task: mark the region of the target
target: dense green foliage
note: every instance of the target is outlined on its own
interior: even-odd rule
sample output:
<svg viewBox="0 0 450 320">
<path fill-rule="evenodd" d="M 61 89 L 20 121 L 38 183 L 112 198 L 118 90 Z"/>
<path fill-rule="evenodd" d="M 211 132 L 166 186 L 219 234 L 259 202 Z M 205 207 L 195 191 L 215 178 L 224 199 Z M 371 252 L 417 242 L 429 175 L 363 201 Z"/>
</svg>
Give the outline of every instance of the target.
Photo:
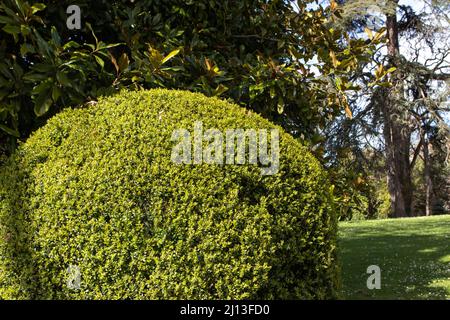
<svg viewBox="0 0 450 320">
<path fill-rule="evenodd" d="M 20 146 L 0 172 L 0 298 L 87 298 L 91 299 L 120 298 L 186 298 L 329 298 L 334 296 L 336 285 L 335 239 L 336 219 L 332 203 L 332 191 L 320 163 L 292 137 L 284 132 L 280 132 L 280 166 L 277 175 L 262 176 L 258 165 L 177 165 L 171 161 L 172 131 L 183 127 L 191 131 L 195 121 L 202 120 L 204 128 L 230 129 L 234 128 L 281 129 L 253 113 L 218 99 L 187 92 L 156 89 L 151 91 L 129 92 L 103 99 L 88 108 L 67 109 L 54 117 Z M 81 273 L 81 288 L 75 291 L 66 287 L 67 267 L 77 265 Z"/>
<path fill-rule="evenodd" d="M 118 0 L 43 1 L 5 0 L 0 5 L 0 143 L 8 136 L 11 143 L 18 137 L 24 138 L 43 123 L 45 119 L 62 109 L 95 100 L 98 96 L 115 92 L 123 88 L 152 88 L 159 87 L 183 89 L 231 99 L 240 105 L 256 111 L 279 124 L 295 135 L 301 135 L 317 144 L 320 140 L 319 131 L 334 117 L 345 112 L 350 115 L 344 92 L 357 89 L 351 82 L 351 72 L 370 56 L 366 49 L 372 49 L 382 36 L 367 42 L 361 39 L 351 39 L 332 24 L 339 14 L 335 7 L 308 6 L 315 0 L 298 1 L 295 10 L 291 1 L 247 0 L 243 1 L 179 0 L 168 1 L 154 0 L 140 1 Z M 81 30 L 69 30 L 66 24 L 68 6 L 74 4 L 81 8 Z"/>
</svg>

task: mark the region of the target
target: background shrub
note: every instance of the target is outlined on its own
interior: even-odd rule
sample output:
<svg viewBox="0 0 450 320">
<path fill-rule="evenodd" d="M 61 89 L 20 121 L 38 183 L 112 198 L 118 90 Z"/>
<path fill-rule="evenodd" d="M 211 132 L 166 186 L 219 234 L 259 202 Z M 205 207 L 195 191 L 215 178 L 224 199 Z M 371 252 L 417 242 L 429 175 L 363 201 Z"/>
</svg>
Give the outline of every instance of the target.
<svg viewBox="0 0 450 320">
<path fill-rule="evenodd" d="M 335 244 L 336 219 L 331 204 L 331 191 L 325 174 L 317 160 L 291 136 L 283 132 L 280 136 L 280 168 L 277 175 L 263 177 L 256 165 L 177 165 L 171 162 L 172 130 L 180 128 L 192 129 L 195 121 L 202 120 L 205 128 L 229 129 L 234 128 L 279 128 L 259 116 L 227 102 L 193 93 L 158 89 L 149 91 L 127 92 L 104 99 L 87 108 L 67 109 L 53 118 L 27 140 L 7 162 L 0 175 L 0 298 L 120 299 L 227 298 L 333 298 L 336 281 Z M 81 272 L 81 286 L 79 290 L 71 290 L 66 286 L 69 265 L 78 266 Z"/>
</svg>

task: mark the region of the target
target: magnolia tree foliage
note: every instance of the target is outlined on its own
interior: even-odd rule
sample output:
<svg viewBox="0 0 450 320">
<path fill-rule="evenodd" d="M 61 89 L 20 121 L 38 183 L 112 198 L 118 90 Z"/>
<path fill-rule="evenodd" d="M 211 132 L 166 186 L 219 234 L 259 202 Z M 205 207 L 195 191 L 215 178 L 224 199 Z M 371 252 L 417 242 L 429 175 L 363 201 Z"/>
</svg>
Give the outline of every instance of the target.
<svg viewBox="0 0 450 320">
<path fill-rule="evenodd" d="M 98 96 L 110 94 L 124 87 L 131 89 L 160 87 L 185 89 L 230 99 L 275 121 L 296 135 L 302 135 L 316 144 L 320 139 L 318 133 L 335 116 L 344 113 L 350 118 L 352 114 L 347 102 L 346 91 L 358 89 L 352 84 L 351 75 L 370 54 L 380 37 L 375 37 L 370 40 L 352 39 L 335 24 L 341 13 L 337 4 L 333 0 L 330 6 L 320 5 L 314 1 L 263 1 L 259 0 L 227 1 L 162 1 L 158 0 L 138 1 L 81 0 L 76 3 L 80 9 L 80 29 L 67 27 L 74 11 L 67 10 L 73 1 L 43 1 L 5 0 L 0 5 L 0 129 L 3 139 L 14 143 L 15 138 L 24 138 L 53 114 L 66 107 L 95 101 Z"/>
</svg>

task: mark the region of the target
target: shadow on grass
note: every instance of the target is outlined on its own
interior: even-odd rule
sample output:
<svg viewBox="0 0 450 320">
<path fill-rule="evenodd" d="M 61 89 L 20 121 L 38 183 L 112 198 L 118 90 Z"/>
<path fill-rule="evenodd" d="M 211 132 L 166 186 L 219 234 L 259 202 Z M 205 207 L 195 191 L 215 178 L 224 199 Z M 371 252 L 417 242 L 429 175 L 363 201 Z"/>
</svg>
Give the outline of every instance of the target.
<svg viewBox="0 0 450 320">
<path fill-rule="evenodd" d="M 450 293 L 450 219 L 431 221 L 422 219 L 422 223 L 399 222 L 391 220 L 392 225 L 375 223 L 361 226 L 349 224 L 342 228 L 339 242 L 343 283 L 343 298 L 352 299 L 449 299 Z M 368 290 L 367 285 L 367 280 L 370 275 L 366 272 L 368 265 L 378 265 L 381 269 L 381 289 Z"/>
</svg>

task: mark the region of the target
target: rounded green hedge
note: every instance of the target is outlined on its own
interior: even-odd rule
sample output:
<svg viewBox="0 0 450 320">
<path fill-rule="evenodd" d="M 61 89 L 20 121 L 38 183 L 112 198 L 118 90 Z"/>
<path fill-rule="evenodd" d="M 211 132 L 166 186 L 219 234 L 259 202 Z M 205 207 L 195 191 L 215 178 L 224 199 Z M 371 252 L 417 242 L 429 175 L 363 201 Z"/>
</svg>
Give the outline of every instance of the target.
<svg viewBox="0 0 450 320">
<path fill-rule="evenodd" d="M 63 111 L 32 135 L 4 165 L 0 173 L 0 298 L 79 299 L 265 299 L 334 298 L 336 283 L 335 238 L 336 222 L 330 186 L 325 173 L 316 159 L 298 142 L 279 128 L 253 113 L 221 100 L 183 91 L 151 90 L 136 92 L 125 91 L 116 96 L 101 99 L 97 104 L 89 107 Z M 280 129 L 280 163 L 278 174 L 262 175 L 258 165 L 175 164 L 171 159 L 173 131 L 180 128 L 192 129 L 196 121 L 202 121 L 204 128 L 230 129 Z"/>
</svg>

